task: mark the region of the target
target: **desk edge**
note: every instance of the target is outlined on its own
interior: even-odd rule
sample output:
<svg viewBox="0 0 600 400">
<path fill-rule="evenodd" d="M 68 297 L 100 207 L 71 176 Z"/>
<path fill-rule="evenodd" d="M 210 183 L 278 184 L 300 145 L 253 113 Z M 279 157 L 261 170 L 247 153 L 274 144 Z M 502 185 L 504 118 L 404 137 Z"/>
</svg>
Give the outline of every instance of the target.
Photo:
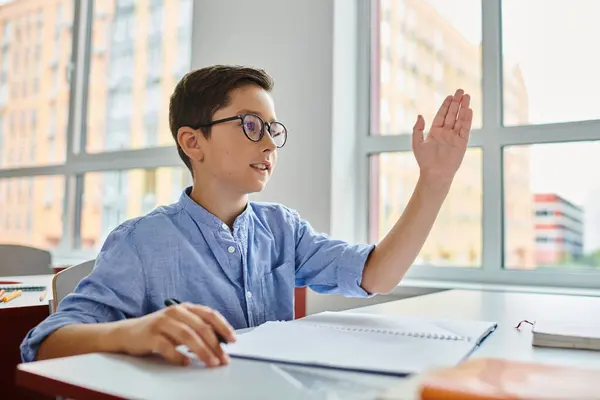
<svg viewBox="0 0 600 400">
<path fill-rule="evenodd" d="M 76 385 L 51 378 L 21 368 L 18 364 L 15 376 L 16 385 L 23 388 L 50 396 L 64 396 L 70 398 L 75 398 L 81 400 L 101 400 L 105 399 L 114 400 L 127 400 L 127 399 L 92 389 Z"/>
</svg>

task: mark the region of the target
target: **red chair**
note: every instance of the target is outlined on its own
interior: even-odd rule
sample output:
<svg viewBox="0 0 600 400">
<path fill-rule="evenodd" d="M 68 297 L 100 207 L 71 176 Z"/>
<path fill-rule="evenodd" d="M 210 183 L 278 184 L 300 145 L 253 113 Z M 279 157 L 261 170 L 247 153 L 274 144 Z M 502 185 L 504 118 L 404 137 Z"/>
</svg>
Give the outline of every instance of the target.
<svg viewBox="0 0 600 400">
<path fill-rule="evenodd" d="M 301 318 L 306 316 L 306 288 L 296 288 L 295 291 L 294 302 L 295 318 Z"/>
</svg>

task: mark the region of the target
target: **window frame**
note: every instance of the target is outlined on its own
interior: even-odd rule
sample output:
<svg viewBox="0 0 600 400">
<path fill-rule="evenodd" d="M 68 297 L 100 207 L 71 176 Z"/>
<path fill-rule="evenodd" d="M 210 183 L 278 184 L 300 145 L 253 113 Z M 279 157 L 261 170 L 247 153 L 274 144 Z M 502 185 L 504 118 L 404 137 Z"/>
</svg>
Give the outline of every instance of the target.
<svg viewBox="0 0 600 400">
<path fill-rule="evenodd" d="M 70 80 L 70 98 L 67 112 L 66 145 L 65 161 L 61 164 L 42 166 L 31 166 L 0 168 L 0 179 L 52 176 L 64 176 L 63 218 L 62 237 L 58 246 L 50 250 L 53 256 L 53 264 L 58 265 L 72 264 L 97 257 L 97 251 L 89 250 L 81 250 L 76 248 L 81 239 L 80 234 L 84 174 L 92 172 L 113 171 L 125 171 L 133 169 L 154 169 L 162 167 L 185 167 L 178 155 L 174 145 L 153 148 L 131 149 L 94 153 L 85 153 L 85 135 L 87 112 L 87 96 L 92 48 L 92 37 L 94 18 L 94 0 L 73 0 L 73 36 L 71 57 L 67 69 L 66 79 Z M 194 50 L 190 39 L 190 51 Z M 193 59 L 193 53 L 189 59 Z M 192 1 L 192 12 L 194 6 Z"/>
<path fill-rule="evenodd" d="M 600 280 L 600 271 L 578 269 L 550 268 L 541 270 L 504 269 L 503 150 L 504 146 L 600 140 L 600 120 L 503 127 L 503 93 L 501 0 L 482 0 L 482 127 L 472 131 L 469 147 L 478 147 L 482 149 L 482 265 L 478 268 L 459 266 L 451 267 L 413 266 L 405 277 L 460 285 L 466 283 L 492 284 L 543 287 L 597 288 Z M 358 206 L 357 237 L 365 243 L 368 239 L 371 219 L 377 217 L 377 210 L 371 207 L 371 184 L 370 156 L 388 152 L 411 151 L 411 135 L 371 135 L 371 98 L 376 89 L 370 83 L 378 81 L 379 72 L 371 69 L 371 48 L 379 45 L 378 30 L 373 30 L 372 18 L 379 10 L 380 0 L 369 2 L 359 2 L 358 23 L 359 30 L 358 47 L 358 108 L 357 119 L 359 136 L 356 156 L 359 164 L 359 172 L 357 180 L 356 201 Z"/>
</svg>

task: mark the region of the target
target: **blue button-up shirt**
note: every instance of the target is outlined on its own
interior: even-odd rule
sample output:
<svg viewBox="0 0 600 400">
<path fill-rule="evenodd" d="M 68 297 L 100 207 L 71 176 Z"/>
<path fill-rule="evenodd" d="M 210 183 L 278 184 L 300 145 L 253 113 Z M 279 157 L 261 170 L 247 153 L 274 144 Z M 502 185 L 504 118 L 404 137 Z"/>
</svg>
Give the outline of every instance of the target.
<svg viewBox="0 0 600 400">
<path fill-rule="evenodd" d="M 74 292 L 63 299 L 56 312 L 27 334 L 21 346 L 23 361 L 35 360 L 38 346 L 53 331 L 68 324 L 109 322 L 146 315 L 163 308 L 165 299 L 172 297 L 183 301 L 206 305 L 220 312 L 235 329 L 257 326 L 267 321 L 294 319 L 294 287 L 308 286 L 319 293 L 340 293 L 349 297 L 364 297 L 369 295 L 360 286 L 365 262 L 374 245 L 352 245 L 317 232 L 293 210 L 277 204 L 250 202 L 241 215 L 236 218 L 232 229 L 190 198 L 189 187 L 175 204 L 158 208 L 145 216 L 127 221 L 115 229 L 107 238 L 98 256 L 92 273 L 79 283 Z"/>
</svg>

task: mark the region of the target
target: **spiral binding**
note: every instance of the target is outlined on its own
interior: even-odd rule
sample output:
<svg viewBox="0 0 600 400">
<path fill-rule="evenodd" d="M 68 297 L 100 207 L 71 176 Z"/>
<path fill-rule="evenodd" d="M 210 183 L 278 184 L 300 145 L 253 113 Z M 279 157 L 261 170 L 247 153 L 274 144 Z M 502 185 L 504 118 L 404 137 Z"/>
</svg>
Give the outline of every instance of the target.
<svg viewBox="0 0 600 400">
<path fill-rule="evenodd" d="M 0 285 L 0 290 L 4 290 L 7 292 L 15 291 L 16 290 L 21 290 L 25 292 L 36 292 L 40 291 L 40 292 L 47 289 L 47 287 L 42 285 L 38 286 L 24 285 Z"/>
<path fill-rule="evenodd" d="M 352 332 L 364 332 L 386 334 L 392 335 L 413 337 L 430 339 L 462 341 L 471 341 L 471 337 L 465 337 L 457 335 L 443 334 L 420 332 L 405 332 L 375 328 L 366 328 L 348 327 L 329 325 L 325 325 L 309 324 L 312 326 L 322 328 L 327 328 Z"/>
</svg>

